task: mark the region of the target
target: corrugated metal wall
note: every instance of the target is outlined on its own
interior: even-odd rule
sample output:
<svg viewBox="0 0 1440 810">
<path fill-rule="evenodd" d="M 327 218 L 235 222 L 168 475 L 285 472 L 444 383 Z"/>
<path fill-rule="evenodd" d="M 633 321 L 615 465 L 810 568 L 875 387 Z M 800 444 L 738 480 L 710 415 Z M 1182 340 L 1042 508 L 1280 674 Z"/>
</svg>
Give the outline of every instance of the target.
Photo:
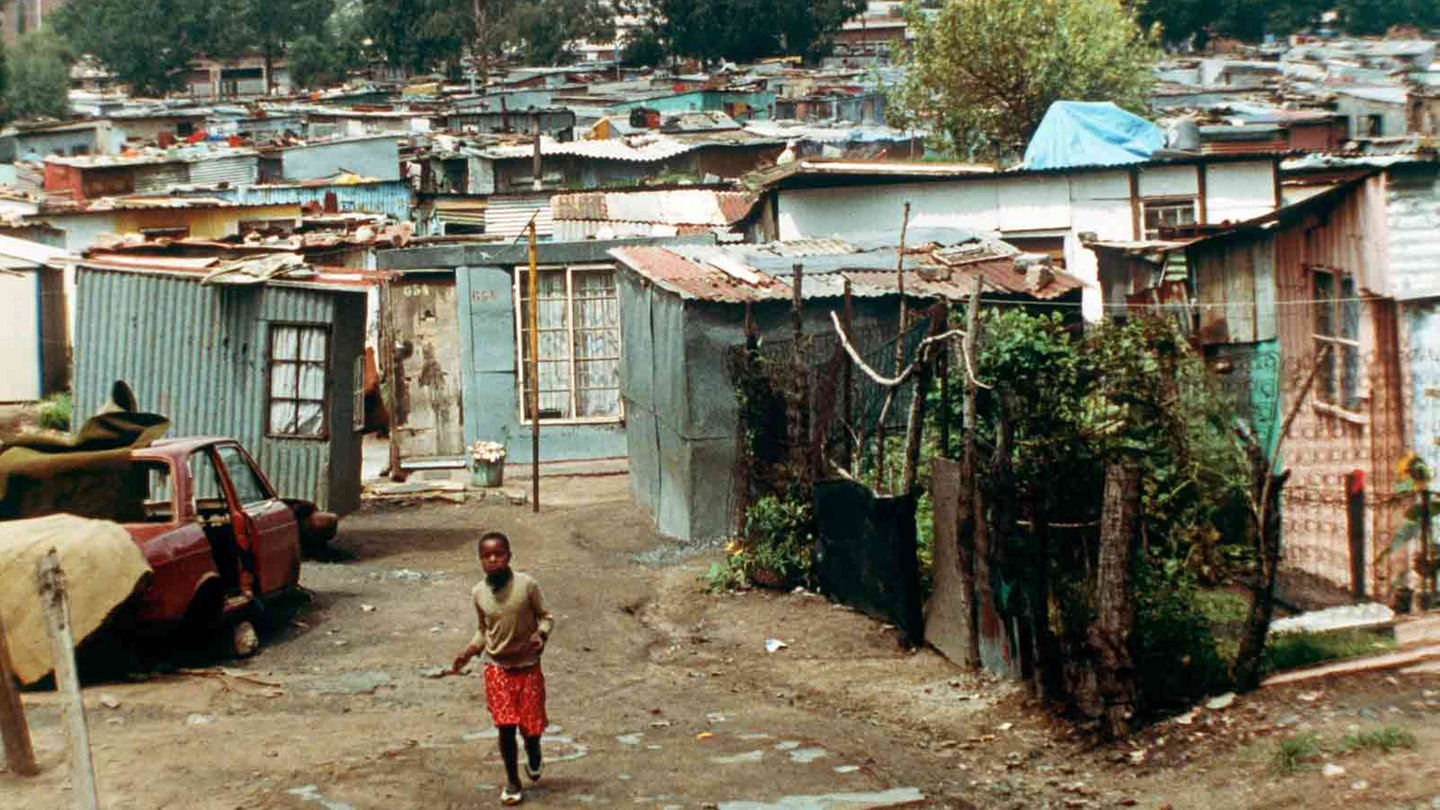
<svg viewBox="0 0 1440 810">
<path fill-rule="evenodd" d="M 364 295 L 350 293 L 262 286 L 244 287 L 203 286 L 188 278 L 81 268 L 78 274 L 74 357 L 75 413 L 91 415 L 106 401 L 113 380 L 124 379 L 133 387 L 142 408 L 167 414 L 172 421 L 171 436 L 219 435 L 235 437 L 249 449 L 283 496 L 307 498 L 342 512 L 359 504 L 359 436 L 353 433 L 353 360 L 363 352 Z M 271 322 L 330 325 L 330 441 L 267 437 L 266 387 L 268 327 Z M 336 498 L 336 491 L 354 490 L 354 497 Z M 338 312 L 345 311 L 345 322 L 336 323 Z M 342 453 L 331 452 L 335 444 L 341 445 Z"/>
<path fill-rule="evenodd" d="M 189 165 L 182 163 L 170 163 L 141 167 L 134 172 L 136 194 L 167 194 L 171 187 L 191 183 Z"/>
<path fill-rule="evenodd" d="M 553 216 L 550 204 L 550 192 L 537 194 L 497 195 L 490 197 L 485 213 L 485 234 L 514 238 L 523 232 L 534 215 L 538 236 L 543 238 L 552 236 L 554 229 Z"/>
<path fill-rule="evenodd" d="M 410 187 L 402 181 L 324 186 L 303 186 L 283 185 L 279 186 L 253 185 L 220 191 L 218 196 L 244 204 L 254 205 L 323 203 L 327 193 L 334 193 L 340 211 L 385 214 L 403 222 L 411 218 L 413 200 Z"/>
<path fill-rule="evenodd" d="M 1387 189 L 1389 238 L 1389 263 L 1396 296 L 1403 299 L 1440 296 L 1440 240 L 1435 237 L 1440 231 L 1440 166 L 1432 162 L 1420 165 L 1394 167 L 1389 171 Z"/>
<path fill-rule="evenodd" d="M 199 185 L 210 185 L 227 183 L 233 186 L 248 185 L 257 182 L 259 174 L 259 155 L 249 155 L 198 161 L 190 166 L 190 182 Z"/>
</svg>

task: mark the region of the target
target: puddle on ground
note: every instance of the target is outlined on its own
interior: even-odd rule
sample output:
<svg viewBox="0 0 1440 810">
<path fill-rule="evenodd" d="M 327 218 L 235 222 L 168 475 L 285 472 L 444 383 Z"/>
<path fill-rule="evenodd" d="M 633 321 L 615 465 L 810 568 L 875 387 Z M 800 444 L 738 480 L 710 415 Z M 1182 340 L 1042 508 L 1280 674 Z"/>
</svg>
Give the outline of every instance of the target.
<svg viewBox="0 0 1440 810">
<path fill-rule="evenodd" d="M 726 756 L 718 756 L 709 758 L 712 763 L 725 765 L 730 764 L 753 763 L 762 761 L 764 756 L 764 750 L 756 750 L 741 754 Z"/>
<path fill-rule="evenodd" d="M 851 774 L 859 771 L 861 767 L 854 765 L 840 765 L 833 769 L 836 774 Z"/>
<path fill-rule="evenodd" d="M 795 741 L 783 741 L 776 744 L 774 749 L 781 751 L 792 751 L 798 749 L 802 743 Z"/>
<path fill-rule="evenodd" d="M 804 764 L 808 764 L 829 755 L 829 752 L 822 748 L 804 748 L 790 751 L 789 755 L 792 762 Z"/>
<path fill-rule="evenodd" d="M 617 736 L 616 739 L 621 745 L 632 746 L 639 746 L 643 737 L 643 733 L 632 733 Z"/>
<path fill-rule="evenodd" d="M 723 801 L 718 804 L 718 810 L 878 810 L 912 805 L 925 800 L 924 794 L 915 788 L 894 788 L 883 792 L 861 793 L 840 793 L 810 796 L 786 796 L 774 802 L 735 801 Z"/>
<path fill-rule="evenodd" d="M 298 797 L 303 801 L 319 804 L 326 810 L 356 810 L 353 806 L 345 802 L 327 799 L 320 794 L 316 785 L 307 785 L 302 787 L 288 790 L 287 793 Z"/>
</svg>

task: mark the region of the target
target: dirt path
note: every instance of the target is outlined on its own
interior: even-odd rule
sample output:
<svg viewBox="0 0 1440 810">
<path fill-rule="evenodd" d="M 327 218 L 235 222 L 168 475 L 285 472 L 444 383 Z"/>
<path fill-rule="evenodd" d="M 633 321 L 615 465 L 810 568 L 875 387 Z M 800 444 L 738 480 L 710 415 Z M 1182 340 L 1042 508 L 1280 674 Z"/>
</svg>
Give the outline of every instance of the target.
<svg viewBox="0 0 1440 810">
<path fill-rule="evenodd" d="M 1163 807 L 1425 807 L 1439 794 L 1440 675 L 1367 682 L 1359 701 L 1333 693 L 1306 701 L 1318 687 L 1277 692 L 1182 726 L 1159 727 L 1136 742 L 1140 761 L 1121 750 L 1088 751 L 1026 703 L 1015 687 L 962 674 L 933 653 L 905 651 L 879 623 L 806 594 L 709 595 L 699 578 L 717 552 L 680 550 L 658 538 L 616 478 L 579 481 L 542 514 L 494 503 L 374 509 L 348 519 L 336 544 L 350 559 L 306 565 L 302 578 L 314 601 L 241 667 L 266 682 L 178 675 L 94 686 L 86 690 L 103 804 L 109 810 L 394 809 L 495 807 L 501 773 L 475 677 L 427 679 L 421 671 L 447 663 L 474 630 L 465 595 L 477 576 L 472 544 L 479 528 L 498 528 L 512 535 L 519 566 L 539 577 L 560 623 L 546 662 L 554 728 L 546 740 L 551 767 L 527 804 L 542 807 L 710 807 L 764 808 L 788 796 L 918 790 L 926 807 Z M 1346 755 L 1346 777 L 1326 780 L 1317 770 L 1281 776 L 1268 763 L 1274 736 L 1309 725 L 1338 741 L 1347 726 L 1372 722 L 1413 727 L 1419 748 L 1385 755 Z M 0 772 L 0 810 L 68 807 L 63 742 L 53 695 L 30 692 L 26 700 L 45 774 L 25 782 Z M 790 646 L 772 655 L 764 647 L 772 637 Z"/>
</svg>

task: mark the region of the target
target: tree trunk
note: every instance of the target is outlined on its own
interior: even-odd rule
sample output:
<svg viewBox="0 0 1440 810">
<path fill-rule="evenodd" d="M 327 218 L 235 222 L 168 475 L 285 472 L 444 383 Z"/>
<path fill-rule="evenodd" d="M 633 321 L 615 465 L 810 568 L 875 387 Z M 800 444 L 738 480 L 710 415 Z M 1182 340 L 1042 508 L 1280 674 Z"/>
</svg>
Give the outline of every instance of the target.
<svg viewBox="0 0 1440 810">
<path fill-rule="evenodd" d="M 979 641 L 980 550 L 984 540 L 982 527 L 984 511 L 983 497 L 977 484 L 978 451 L 976 444 L 978 413 L 978 390 L 970 373 L 967 358 L 973 358 L 978 329 L 981 283 L 978 279 L 967 309 L 967 324 L 963 350 L 962 367 L 967 375 L 963 395 L 963 439 L 961 480 L 960 489 L 962 496 L 958 512 L 959 555 L 965 600 L 969 613 L 970 636 L 964 664 L 974 670 L 981 667 Z"/>
<path fill-rule="evenodd" d="M 1049 621 L 1050 585 L 1050 563 L 1051 559 L 1049 515 L 1047 499 L 1038 492 L 1031 492 L 1029 512 L 1035 544 L 1035 570 L 1033 598 L 1030 607 L 1030 621 L 1032 625 L 1034 672 L 1034 686 L 1037 694 L 1044 699 L 1056 700 L 1062 697 L 1062 653 Z"/>
<path fill-rule="evenodd" d="M 1281 528 L 1280 495 L 1288 478 L 1288 471 L 1277 476 L 1270 475 L 1268 466 L 1261 468 L 1262 474 L 1269 477 L 1268 497 L 1262 508 L 1261 524 L 1253 526 L 1259 559 L 1259 574 L 1252 586 L 1251 603 L 1235 665 L 1234 675 L 1237 691 L 1252 691 L 1260 685 L 1262 659 L 1274 610 L 1274 592 L 1281 560 Z M 1262 479 L 1256 488 L 1257 492 L 1265 492 L 1265 484 Z"/>
<path fill-rule="evenodd" d="M 1133 560 L 1140 495 L 1140 472 L 1138 464 L 1128 460 L 1109 464 L 1106 469 L 1097 579 L 1097 611 L 1089 635 L 1096 671 L 1096 690 L 1104 733 L 1114 740 L 1128 735 L 1137 706 L 1138 690 L 1134 662 L 1134 589 Z"/>
</svg>

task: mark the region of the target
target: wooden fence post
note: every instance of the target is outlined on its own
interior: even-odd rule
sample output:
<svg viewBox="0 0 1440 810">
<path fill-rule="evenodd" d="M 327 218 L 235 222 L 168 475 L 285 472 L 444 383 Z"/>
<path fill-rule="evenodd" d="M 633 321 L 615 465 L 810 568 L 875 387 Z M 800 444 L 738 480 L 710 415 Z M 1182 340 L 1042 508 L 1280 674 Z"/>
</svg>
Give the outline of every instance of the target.
<svg viewBox="0 0 1440 810">
<path fill-rule="evenodd" d="M 98 810 L 99 806 L 95 777 L 74 650 L 74 643 L 65 579 L 56 550 L 51 549 L 39 564 L 37 572 L 39 592 L 48 627 L 55 667 L 55 680 L 66 727 L 71 775 L 71 790 L 76 810 Z"/>
<path fill-rule="evenodd" d="M 5 762 L 12 772 L 21 776 L 32 776 L 38 774 L 39 769 L 35 759 L 23 706 L 11 664 L 6 631 L 2 617 L 0 617 L 0 735 L 3 739 Z"/>
</svg>

